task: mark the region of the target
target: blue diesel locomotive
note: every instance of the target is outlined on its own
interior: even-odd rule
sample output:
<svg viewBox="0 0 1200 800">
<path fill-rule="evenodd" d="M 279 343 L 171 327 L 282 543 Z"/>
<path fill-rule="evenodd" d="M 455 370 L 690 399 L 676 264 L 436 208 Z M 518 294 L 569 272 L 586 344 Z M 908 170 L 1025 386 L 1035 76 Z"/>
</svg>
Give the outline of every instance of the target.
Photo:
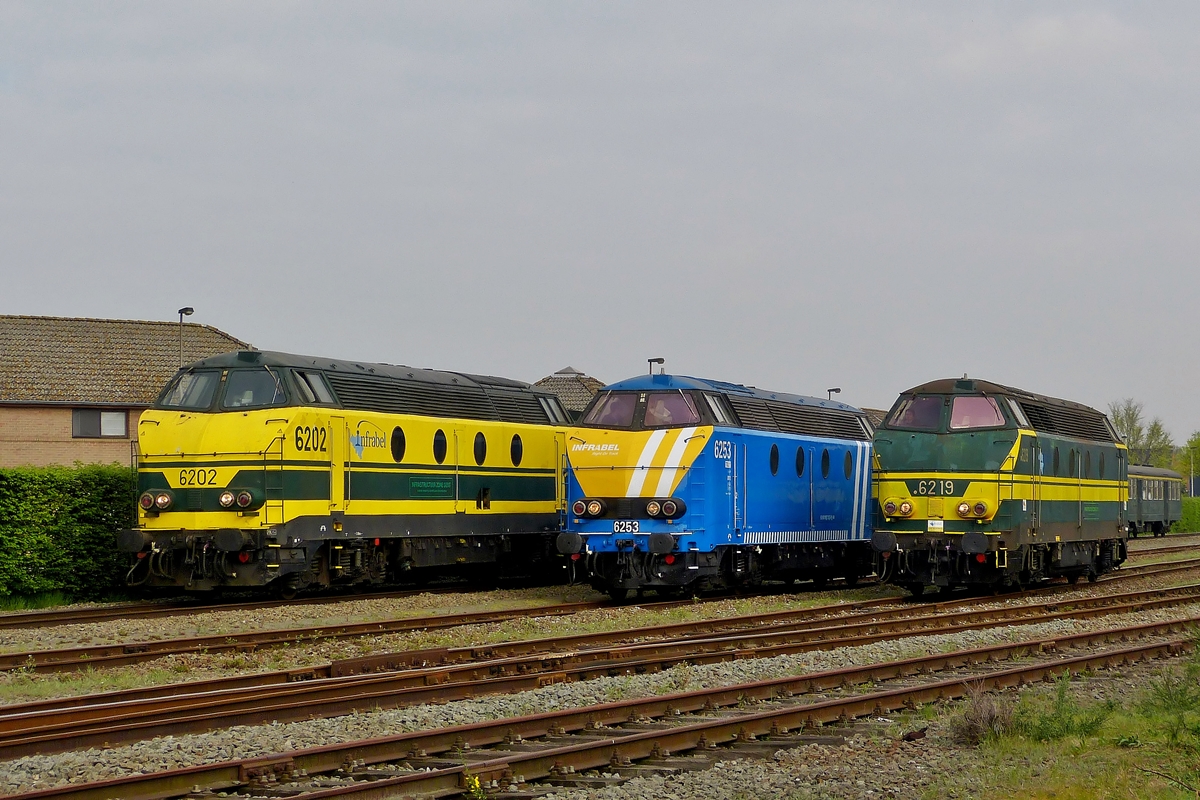
<svg viewBox="0 0 1200 800">
<path fill-rule="evenodd" d="M 661 374 L 636 377 L 605 387 L 584 411 L 577 426 L 567 432 L 567 524 L 556 543 L 595 587 L 621 600 L 632 590 L 654 589 L 663 594 L 754 584 L 764 580 L 814 580 L 821 586 L 829 577 L 841 577 L 851 584 L 872 571 L 870 528 L 872 429 L 863 412 L 841 403 L 689 377 Z"/>
</svg>

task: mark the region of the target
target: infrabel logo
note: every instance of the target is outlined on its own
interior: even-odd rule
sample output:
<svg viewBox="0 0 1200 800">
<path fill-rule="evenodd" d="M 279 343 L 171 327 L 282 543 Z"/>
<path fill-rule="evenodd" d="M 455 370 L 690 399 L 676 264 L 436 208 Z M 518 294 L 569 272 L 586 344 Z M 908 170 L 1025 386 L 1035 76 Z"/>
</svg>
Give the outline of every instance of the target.
<svg viewBox="0 0 1200 800">
<path fill-rule="evenodd" d="M 364 449 L 369 448 L 383 449 L 387 447 L 386 435 L 372 424 L 365 421 L 360 421 L 356 431 L 349 440 L 358 457 L 362 458 Z M 364 425 L 375 430 L 363 430 Z"/>
</svg>

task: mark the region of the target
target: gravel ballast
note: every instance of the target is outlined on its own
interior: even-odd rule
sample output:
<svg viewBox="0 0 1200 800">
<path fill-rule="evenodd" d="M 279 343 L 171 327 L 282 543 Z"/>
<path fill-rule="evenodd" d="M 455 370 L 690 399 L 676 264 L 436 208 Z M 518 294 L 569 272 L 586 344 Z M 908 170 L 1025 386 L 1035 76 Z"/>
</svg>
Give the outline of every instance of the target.
<svg viewBox="0 0 1200 800">
<path fill-rule="evenodd" d="M 1034 625 L 1016 625 L 944 635 L 914 637 L 850 648 L 700 666 L 681 666 L 656 674 L 600 679 L 580 683 L 560 684 L 529 692 L 387 711 L 357 713 L 342 717 L 293 723 L 240 727 L 203 734 L 164 738 L 107 749 L 28 757 L 0 764 L 0 790 L 7 793 L 226 760 L 388 735 L 399 732 L 431 729 L 641 697 L 727 685 L 850 666 L 884 662 L 926 654 L 1098 630 L 1153 621 L 1164 621 L 1200 614 L 1200 603 L 1178 608 L 1083 620 L 1066 620 Z"/>
</svg>

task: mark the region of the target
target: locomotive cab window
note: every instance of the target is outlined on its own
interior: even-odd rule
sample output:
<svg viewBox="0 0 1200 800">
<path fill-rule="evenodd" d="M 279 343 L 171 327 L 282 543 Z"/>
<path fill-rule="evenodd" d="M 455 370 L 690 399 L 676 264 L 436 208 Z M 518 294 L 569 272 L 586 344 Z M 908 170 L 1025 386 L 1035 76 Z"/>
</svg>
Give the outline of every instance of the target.
<svg viewBox="0 0 1200 800">
<path fill-rule="evenodd" d="M 570 419 L 557 400 L 554 398 L 538 397 L 539 404 L 540 404 L 550 421 L 555 424 L 570 424 Z"/>
<path fill-rule="evenodd" d="M 295 371 L 294 375 L 296 379 L 296 385 L 303 402 L 315 404 L 335 404 L 336 402 L 330 389 L 323 376 L 318 372 Z"/>
<path fill-rule="evenodd" d="M 206 409 L 210 407 L 220 381 L 220 373 L 216 371 L 185 372 L 177 377 L 164 393 L 159 403 L 160 407 L 190 409 Z"/>
<path fill-rule="evenodd" d="M 231 371 L 226 379 L 224 396 L 222 407 L 227 409 L 244 408 L 258 408 L 282 404 L 287 402 L 282 383 L 278 374 L 268 368 Z"/>
<path fill-rule="evenodd" d="M 637 402 L 637 393 L 631 392 L 606 392 L 595 404 L 582 421 L 582 424 L 603 427 L 626 428 L 632 427 L 633 418 Z"/>
<path fill-rule="evenodd" d="M 944 399 L 940 396 L 917 396 L 904 398 L 888 418 L 887 426 L 891 428 L 927 431 L 937 431 L 941 426 Z"/>
<path fill-rule="evenodd" d="M 662 393 L 650 393 L 646 398 L 643 426 L 649 428 L 700 424 L 700 416 L 692 398 L 681 392 L 664 392 Z"/>
<path fill-rule="evenodd" d="M 952 402 L 951 411 L 950 430 L 957 430 L 1000 427 L 1006 425 L 1004 417 L 996 400 L 992 397 L 974 396 L 955 396 Z"/>
<path fill-rule="evenodd" d="M 732 426 L 736 424 L 721 398 L 715 395 L 705 394 L 704 397 L 716 423 L 720 425 L 728 425 Z"/>
</svg>

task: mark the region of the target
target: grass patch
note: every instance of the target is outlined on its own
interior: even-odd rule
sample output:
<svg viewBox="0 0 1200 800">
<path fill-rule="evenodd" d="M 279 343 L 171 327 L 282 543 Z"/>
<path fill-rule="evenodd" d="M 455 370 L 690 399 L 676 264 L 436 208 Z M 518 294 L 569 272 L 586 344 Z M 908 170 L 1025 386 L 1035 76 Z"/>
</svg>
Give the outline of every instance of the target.
<svg viewBox="0 0 1200 800">
<path fill-rule="evenodd" d="M 14 596 L 0 597 L 0 611 L 20 611 L 44 609 L 71 604 L 72 599 L 60 591 L 50 591 L 29 596 Z"/>
</svg>

